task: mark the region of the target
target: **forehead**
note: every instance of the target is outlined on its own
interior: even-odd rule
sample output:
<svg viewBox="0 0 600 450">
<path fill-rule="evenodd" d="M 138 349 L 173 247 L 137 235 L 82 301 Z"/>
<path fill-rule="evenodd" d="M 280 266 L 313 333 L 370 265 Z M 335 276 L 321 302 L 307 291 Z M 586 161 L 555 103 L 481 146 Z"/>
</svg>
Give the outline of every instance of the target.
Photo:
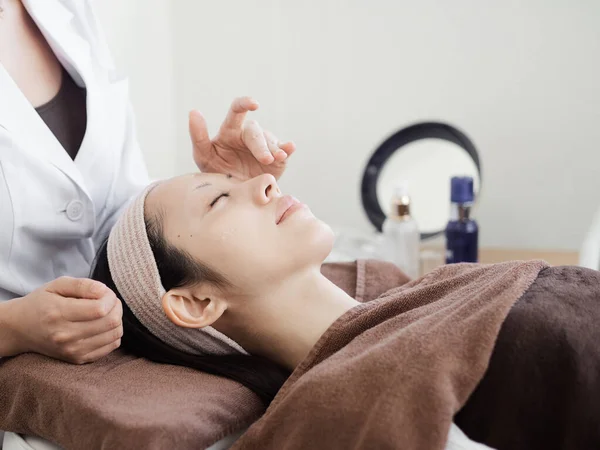
<svg viewBox="0 0 600 450">
<path fill-rule="evenodd" d="M 236 181 L 235 179 L 228 179 L 228 175 L 212 173 L 191 173 L 171 178 L 159 183 L 156 187 L 151 190 L 146 199 L 145 206 L 145 211 L 150 214 L 155 213 L 160 209 L 164 211 L 173 209 L 185 204 L 187 199 L 192 195 L 198 200 L 215 192 L 208 187 L 201 189 L 196 188 L 209 183 L 213 187 L 225 187 Z"/>
</svg>

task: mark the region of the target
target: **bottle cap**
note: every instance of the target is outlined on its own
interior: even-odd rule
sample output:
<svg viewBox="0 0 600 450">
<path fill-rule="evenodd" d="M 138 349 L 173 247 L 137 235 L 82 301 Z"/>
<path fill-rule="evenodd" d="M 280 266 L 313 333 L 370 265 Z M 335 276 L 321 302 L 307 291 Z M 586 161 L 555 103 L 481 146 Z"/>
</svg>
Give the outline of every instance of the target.
<svg viewBox="0 0 600 450">
<path fill-rule="evenodd" d="M 473 177 L 464 176 L 462 177 L 451 177 L 451 203 L 469 203 L 473 202 L 474 198 Z"/>
</svg>

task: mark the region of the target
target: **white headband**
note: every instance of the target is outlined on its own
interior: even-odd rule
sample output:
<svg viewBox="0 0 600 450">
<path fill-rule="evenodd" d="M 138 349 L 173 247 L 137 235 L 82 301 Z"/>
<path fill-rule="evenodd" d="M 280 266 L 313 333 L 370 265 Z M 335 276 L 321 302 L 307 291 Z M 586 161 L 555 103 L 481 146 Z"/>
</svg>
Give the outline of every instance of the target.
<svg viewBox="0 0 600 450">
<path fill-rule="evenodd" d="M 241 353 L 248 354 L 240 345 L 222 333 L 209 326 L 198 329 L 180 327 L 169 320 L 162 307 L 162 298 L 165 293 L 153 253 L 148 239 L 144 217 L 144 207 L 146 196 L 159 183 L 155 183 L 148 186 L 125 210 L 110 233 L 108 241 L 108 260 L 110 273 L 119 293 L 138 320 L 155 336 L 170 346 L 185 352 L 200 355 L 216 354 L 220 355 Z"/>
</svg>

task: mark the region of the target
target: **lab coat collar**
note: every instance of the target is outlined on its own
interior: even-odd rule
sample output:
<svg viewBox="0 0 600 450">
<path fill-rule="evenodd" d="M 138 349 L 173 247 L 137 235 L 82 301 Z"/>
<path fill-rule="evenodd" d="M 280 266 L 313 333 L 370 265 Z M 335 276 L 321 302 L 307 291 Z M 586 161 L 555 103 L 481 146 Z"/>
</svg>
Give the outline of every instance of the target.
<svg viewBox="0 0 600 450">
<path fill-rule="evenodd" d="M 59 169 L 75 182 L 87 194 L 81 174 L 67 153 L 20 90 L 16 84 L 0 63 L 0 124 L 9 134 L 14 146 L 36 158 L 43 158 Z"/>
<path fill-rule="evenodd" d="M 75 10 L 82 14 L 80 2 L 73 0 L 22 0 L 25 7 L 49 44 L 58 59 L 78 85 L 82 87 L 94 82 L 94 62 L 88 42 L 82 38 L 82 34 L 87 34 L 82 21 L 75 21 L 73 11 Z"/>
<path fill-rule="evenodd" d="M 44 158 L 72 179 L 81 189 L 86 196 L 91 199 L 80 171 L 75 164 L 0 63 L 0 124 L 8 131 L 18 147 L 38 158 Z M 73 3 L 70 8 L 79 7 L 74 0 L 23 0 L 23 4 L 49 44 L 58 59 L 78 85 L 90 88 L 97 86 L 90 46 L 82 36 L 81 24 L 75 21 L 73 13 L 66 6 L 65 2 Z M 86 137 L 79 152 L 83 153 Z M 90 107 L 88 101 L 88 122 L 89 120 Z"/>
</svg>

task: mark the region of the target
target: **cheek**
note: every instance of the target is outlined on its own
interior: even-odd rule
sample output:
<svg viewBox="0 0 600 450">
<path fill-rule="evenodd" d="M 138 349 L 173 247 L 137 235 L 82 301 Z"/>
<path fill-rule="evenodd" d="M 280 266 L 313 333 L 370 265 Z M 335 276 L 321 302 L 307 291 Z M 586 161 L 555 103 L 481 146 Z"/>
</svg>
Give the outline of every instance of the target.
<svg viewBox="0 0 600 450">
<path fill-rule="evenodd" d="M 217 241 L 224 245 L 231 240 L 235 238 L 235 237 L 238 233 L 238 231 L 237 227 L 231 227 L 225 228 L 223 229 L 219 232 L 217 238 L 216 236 Z"/>
<path fill-rule="evenodd" d="M 230 214 L 222 214 L 205 232 L 202 238 L 202 244 L 205 248 L 203 260 L 224 274 L 237 286 L 251 289 L 255 285 L 261 285 L 273 278 L 278 279 L 308 264 L 321 264 L 331 250 L 333 242 L 333 233 L 330 227 L 314 217 L 305 217 L 282 228 L 268 222 L 268 217 L 249 211 L 238 210 Z"/>
<path fill-rule="evenodd" d="M 211 226 L 211 228 L 207 230 L 203 237 L 203 241 L 210 247 L 210 256 L 214 259 L 223 258 L 225 257 L 230 258 L 236 254 L 235 250 L 239 248 L 244 233 L 242 228 L 235 221 L 221 220 Z"/>
<path fill-rule="evenodd" d="M 260 219 L 250 214 L 242 214 L 243 211 L 236 211 L 236 214 L 223 214 L 206 230 L 201 239 L 205 249 L 206 262 L 210 262 L 211 266 L 225 274 L 235 283 L 241 278 L 245 278 L 254 272 L 255 268 L 260 270 L 260 262 L 264 257 L 264 243 L 269 241 L 264 224 L 261 225 Z"/>
</svg>

